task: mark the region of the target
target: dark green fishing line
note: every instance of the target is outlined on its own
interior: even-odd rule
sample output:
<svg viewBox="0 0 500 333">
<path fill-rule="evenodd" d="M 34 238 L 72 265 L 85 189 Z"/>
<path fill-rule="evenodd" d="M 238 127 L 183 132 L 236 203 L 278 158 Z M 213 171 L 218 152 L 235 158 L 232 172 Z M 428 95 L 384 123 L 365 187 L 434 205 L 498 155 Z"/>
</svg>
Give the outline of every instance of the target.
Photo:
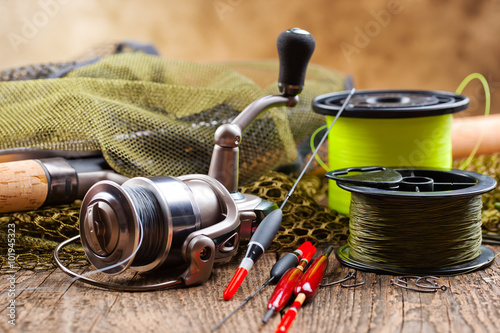
<svg viewBox="0 0 500 333">
<path fill-rule="evenodd" d="M 348 241 L 351 257 L 369 265 L 379 265 L 402 268 L 419 268 L 442 267 L 463 263 L 480 256 L 481 234 L 481 211 L 482 205 L 481 196 L 454 198 L 407 198 L 401 199 L 353 193 L 350 208 L 350 233 Z"/>
</svg>

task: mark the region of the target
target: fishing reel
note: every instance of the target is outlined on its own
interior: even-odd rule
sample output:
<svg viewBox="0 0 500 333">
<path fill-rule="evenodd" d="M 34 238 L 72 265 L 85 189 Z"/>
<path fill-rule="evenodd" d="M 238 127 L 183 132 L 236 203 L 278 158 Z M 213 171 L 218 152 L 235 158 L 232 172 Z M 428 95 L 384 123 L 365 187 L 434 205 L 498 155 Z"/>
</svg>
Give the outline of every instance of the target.
<svg viewBox="0 0 500 333">
<path fill-rule="evenodd" d="M 59 267 L 66 273 L 87 283 L 116 290 L 139 291 L 151 290 L 178 285 L 188 286 L 202 283 L 209 279 L 214 263 L 226 263 L 236 254 L 240 239 L 249 238 L 267 214 L 278 208 L 276 204 L 263 200 L 257 196 L 238 193 L 238 162 L 239 146 L 243 132 L 259 114 L 271 107 L 282 106 L 294 107 L 298 102 L 298 97 L 303 87 L 307 66 L 315 46 L 314 38 L 306 31 L 296 28 L 281 32 L 277 41 L 280 65 L 279 80 L 280 95 L 265 96 L 248 105 L 231 123 L 220 126 L 215 133 L 215 144 L 208 175 L 188 175 L 177 177 L 164 176 L 147 178 L 143 177 L 133 178 L 120 185 L 111 181 L 99 181 L 88 191 L 82 203 L 80 215 L 80 235 L 60 244 L 53 253 Z M 58 256 L 60 249 L 80 237 L 87 258 L 99 271 L 109 274 L 118 274 L 129 268 L 139 272 L 148 272 L 159 269 L 187 268 L 174 280 L 154 285 L 140 286 L 123 286 L 98 281 L 77 274 L 62 265 Z"/>
</svg>

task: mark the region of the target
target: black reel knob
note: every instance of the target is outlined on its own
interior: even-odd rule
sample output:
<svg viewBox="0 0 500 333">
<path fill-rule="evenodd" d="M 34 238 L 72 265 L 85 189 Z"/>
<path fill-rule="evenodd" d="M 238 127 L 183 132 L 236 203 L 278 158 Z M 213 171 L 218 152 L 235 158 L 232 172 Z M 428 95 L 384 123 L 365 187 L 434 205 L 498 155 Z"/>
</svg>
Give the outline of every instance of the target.
<svg viewBox="0 0 500 333">
<path fill-rule="evenodd" d="M 287 96 L 293 96 L 298 94 L 302 91 L 304 84 L 307 66 L 315 48 L 315 38 L 308 32 L 299 28 L 294 28 L 282 32 L 278 37 L 277 42 L 277 46 L 279 57 L 280 66 L 279 73 L 279 84 L 280 92 Z"/>
</svg>

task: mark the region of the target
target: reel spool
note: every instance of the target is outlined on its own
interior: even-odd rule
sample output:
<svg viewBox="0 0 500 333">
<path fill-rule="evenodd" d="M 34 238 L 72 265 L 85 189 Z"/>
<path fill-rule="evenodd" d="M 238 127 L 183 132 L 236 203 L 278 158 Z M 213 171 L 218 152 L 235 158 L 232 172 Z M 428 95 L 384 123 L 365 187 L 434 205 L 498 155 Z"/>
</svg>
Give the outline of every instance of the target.
<svg viewBox="0 0 500 333">
<path fill-rule="evenodd" d="M 97 269 L 106 269 L 105 273 L 118 274 L 129 267 L 140 272 L 148 272 L 162 267 L 166 268 L 178 266 L 190 255 L 186 253 L 185 241 L 190 234 L 198 230 L 207 228 L 225 220 L 224 227 L 218 232 L 225 235 L 225 239 L 214 248 L 205 248 L 205 260 L 211 259 L 219 262 L 226 258 L 230 259 L 238 243 L 238 230 L 239 225 L 238 210 L 231 196 L 223 186 L 211 177 L 200 175 L 194 175 L 188 178 L 184 177 L 176 178 L 172 177 L 134 178 L 121 185 L 108 181 L 99 182 L 90 189 L 82 203 L 80 217 L 81 240 L 88 259 Z"/>
<path fill-rule="evenodd" d="M 488 266 L 493 262 L 494 254 L 491 250 L 481 245 L 481 194 L 491 191 L 496 187 L 496 181 L 491 177 L 471 172 L 451 169 L 445 170 L 421 169 L 390 169 L 382 167 L 366 167 L 335 170 L 327 173 L 326 177 L 337 182 L 339 187 L 352 193 L 350 228 L 351 233 L 347 244 L 337 250 L 337 256 L 342 263 L 353 268 L 379 273 L 447 275 L 467 272 Z"/>
<path fill-rule="evenodd" d="M 450 168 L 452 164 L 451 139 L 451 128 L 452 114 L 468 108 L 469 101 L 467 97 L 447 92 L 435 91 L 401 90 L 362 90 L 356 92 L 328 135 L 329 143 L 329 170 L 346 168 L 355 165 L 379 165 L 389 167 L 399 166 L 404 167 Z M 312 105 L 314 112 L 326 115 L 328 127 L 340 109 L 348 94 L 346 91 L 318 96 L 314 100 Z M 350 194 L 337 186 L 332 180 L 329 185 L 329 207 L 347 216 L 349 210 Z"/>
</svg>

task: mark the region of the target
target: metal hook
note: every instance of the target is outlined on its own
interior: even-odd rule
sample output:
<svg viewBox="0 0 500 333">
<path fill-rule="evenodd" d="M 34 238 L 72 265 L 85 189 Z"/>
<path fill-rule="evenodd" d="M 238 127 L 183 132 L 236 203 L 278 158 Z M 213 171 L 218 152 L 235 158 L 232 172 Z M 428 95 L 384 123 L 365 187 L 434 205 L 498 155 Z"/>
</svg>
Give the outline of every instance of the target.
<svg viewBox="0 0 500 333">
<path fill-rule="evenodd" d="M 447 286 L 443 284 L 444 285 L 439 286 L 439 284 L 435 281 L 430 280 L 432 279 L 439 280 L 439 277 L 431 276 L 426 276 L 417 278 L 414 284 L 418 287 L 422 288 L 435 289 L 439 289 L 443 291 L 445 291 L 447 290 Z M 430 286 L 424 284 L 422 284 L 418 283 L 422 280 L 424 280 L 428 283 L 432 285 Z"/>
<path fill-rule="evenodd" d="M 390 282 L 391 285 L 394 285 L 399 287 L 402 288 L 419 292 L 435 292 L 438 290 L 436 289 L 419 289 L 411 287 L 408 286 L 406 282 L 405 283 L 404 285 L 397 282 L 393 279 L 391 279 Z"/>
<path fill-rule="evenodd" d="M 397 279 L 398 282 L 403 283 L 407 285 L 407 279 L 417 279 L 421 278 L 421 276 L 411 275 L 405 275 L 403 276 L 398 276 Z"/>
<path fill-rule="evenodd" d="M 345 282 L 346 281 L 355 277 L 355 273 L 351 272 L 347 272 L 349 273 L 343 279 L 328 283 L 324 284 L 320 284 L 320 287 L 332 286 L 333 285 Z"/>
<path fill-rule="evenodd" d="M 436 292 L 440 289 L 440 290 L 444 291 L 448 288 L 443 284 L 440 288 L 437 283 L 437 282 L 430 280 L 433 279 L 439 279 L 438 277 L 430 276 L 419 276 L 407 275 L 405 276 L 401 276 L 397 278 L 397 282 L 393 279 L 389 280 L 391 285 L 395 285 L 402 288 L 419 292 Z M 414 283 L 417 288 L 414 288 L 408 285 L 407 279 L 415 279 Z M 431 285 L 424 285 L 426 284 L 419 283 L 422 279 Z"/>
<path fill-rule="evenodd" d="M 421 277 L 415 277 L 415 285 L 424 288 L 438 288 L 438 283 L 430 279 L 439 279 L 439 277 L 431 276 L 423 276 Z M 423 284 L 420 283 L 421 279 L 422 280 L 426 282 Z"/>
<path fill-rule="evenodd" d="M 358 283 L 350 284 L 352 285 L 347 285 L 343 283 L 340 283 L 341 287 L 344 288 L 352 288 L 363 285 L 364 285 L 366 281 L 363 277 L 363 281 Z M 356 280 L 357 274 L 354 274 L 354 280 Z"/>
</svg>

